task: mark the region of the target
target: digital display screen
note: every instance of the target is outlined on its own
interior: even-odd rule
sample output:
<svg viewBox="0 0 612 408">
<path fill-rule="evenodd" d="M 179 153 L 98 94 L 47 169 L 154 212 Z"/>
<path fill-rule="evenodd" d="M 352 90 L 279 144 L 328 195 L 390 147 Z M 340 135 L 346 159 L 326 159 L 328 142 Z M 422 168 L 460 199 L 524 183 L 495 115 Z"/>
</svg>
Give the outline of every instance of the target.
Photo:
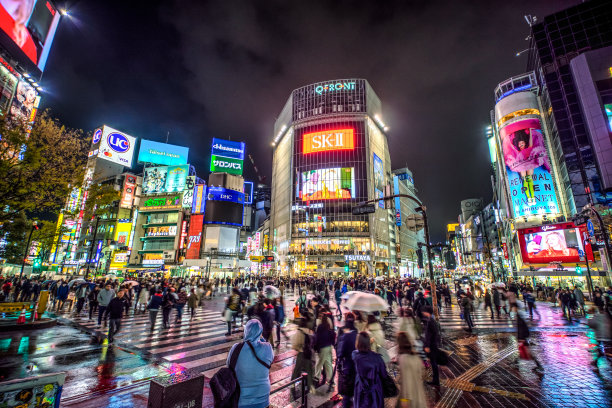
<svg viewBox="0 0 612 408">
<path fill-rule="evenodd" d="M 301 184 L 300 197 L 302 201 L 328 200 L 341 199 L 349 199 L 355 197 L 355 179 L 354 168 L 330 168 L 313 170 L 302 172 L 301 179 Z"/>
<path fill-rule="evenodd" d="M 144 172 L 145 175 L 142 187 L 142 193 L 146 195 L 147 194 L 181 192 L 186 188 L 186 180 L 189 170 L 189 165 L 182 165 L 180 166 L 165 166 L 146 168 Z"/>
<path fill-rule="evenodd" d="M 572 263 L 576 263 L 581 261 L 581 256 L 588 255 L 590 261 L 594 261 L 590 244 L 584 244 L 584 231 L 582 227 L 575 227 L 573 223 L 561 223 L 563 224 L 549 225 L 519 230 L 519 240 L 524 264 L 535 263 L 549 263 L 553 262 Z"/>
<path fill-rule="evenodd" d="M 188 158 L 189 148 L 181 146 L 163 143 L 142 139 L 140 145 L 138 156 L 138 161 L 144 163 L 150 163 L 164 165 L 182 165 L 188 163 Z"/>
<path fill-rule="evenodd" d="M 238 226 L 242 226 L 243 216 L 243 204 L 231 202 L 217 201 L 208 201 L 206 205 L 204 223 L 207 224 L 221 224 Z"/>
</svg>

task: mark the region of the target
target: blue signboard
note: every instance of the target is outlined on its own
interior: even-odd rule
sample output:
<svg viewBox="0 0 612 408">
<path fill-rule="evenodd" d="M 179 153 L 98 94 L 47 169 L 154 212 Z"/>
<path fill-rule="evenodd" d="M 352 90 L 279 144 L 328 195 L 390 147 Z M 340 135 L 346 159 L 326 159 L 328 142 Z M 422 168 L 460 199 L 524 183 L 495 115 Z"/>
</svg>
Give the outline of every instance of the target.
<svg viewBox="0 0 612 408">
<path fill-rule="evenodd" d="M 197 184 L 194 189 L 194 194 L 192 204 L 192 214 L 203 214 L 205 211 L 206 200 L 205 198 L 207 189 L 205 184 Z"/>
<path fill-rule="evenodd" d="M 214 201 L 226 201 L 244 204 L 245 197 L 244 193 L 219 187 L 211 187 L 213 186 L 207 188 L 207 200 Z"/>
<path fill-rule="evenodd" d="M 245 181 L 244 183 L 245 203 L 246 204 L 252 204 L 253 200 L 253 193 L 254 187 L 252 182 Z"/>
<path fill-rule="evenodd" d="M 213 138 L 213 141 L 211 155 L 242 160 L 244 160 L 245 143 L 239 142 L 229 141 L 221 139 Z"/>
<path fill-rule="evenodd" d="M 586 224 L 587 230 L 590 237 L 594 237 L 595 235 L 595 231 L 594 227 L 593 222 L 589 219 Z"/>
<path fill-rule="evenodd" d="M 189 148 L 181 146 L 163 143 L 142 139 L 141 142 L 138 157 L 138 161 L 144 163 L 151 163 L 165 165 L 180 165 L 188 163 L 188 158 Z"/>
</svg>

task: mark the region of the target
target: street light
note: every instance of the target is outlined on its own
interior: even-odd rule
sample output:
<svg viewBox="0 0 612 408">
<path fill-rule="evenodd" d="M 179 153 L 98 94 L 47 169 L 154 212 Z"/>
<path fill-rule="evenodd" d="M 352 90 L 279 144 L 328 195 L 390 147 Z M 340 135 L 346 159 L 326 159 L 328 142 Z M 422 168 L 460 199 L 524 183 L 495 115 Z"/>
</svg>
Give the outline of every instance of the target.
<svg viewBox="0 0 612 408">
<path fill-rule="evenodd" d="M 28 252 L 33 232 L 39 229 L 36 221 L 34 221 L 31 228 L 26 245 L 24 252 L 24 256 L 23 256 L 21 269 L 19 278 L 21 281 L 23 273 L 27 256 L 28 256 Z"/>
</svg>

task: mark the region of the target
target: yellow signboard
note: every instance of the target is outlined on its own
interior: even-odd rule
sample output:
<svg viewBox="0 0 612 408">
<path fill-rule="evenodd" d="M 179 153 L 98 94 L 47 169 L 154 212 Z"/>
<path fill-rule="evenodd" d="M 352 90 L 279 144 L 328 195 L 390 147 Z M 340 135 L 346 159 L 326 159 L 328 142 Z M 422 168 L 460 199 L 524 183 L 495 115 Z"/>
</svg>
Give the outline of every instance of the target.
<svg viewBox="0 0 612 408">
<path fill-rule="evenodd" d="M 264 258 L 264 256 L 250 256 L 250 260 L 253 262 L 262 262 Z"/>
</svg>

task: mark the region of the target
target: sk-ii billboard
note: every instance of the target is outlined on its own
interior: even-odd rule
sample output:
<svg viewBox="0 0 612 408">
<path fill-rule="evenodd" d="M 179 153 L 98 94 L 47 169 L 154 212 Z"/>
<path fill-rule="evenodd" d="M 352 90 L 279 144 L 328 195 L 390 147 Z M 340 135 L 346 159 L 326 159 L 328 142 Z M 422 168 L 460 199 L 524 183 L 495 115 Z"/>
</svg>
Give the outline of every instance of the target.
<svg viewBox="0 0 612 408">
<path fill-rule="evenodd" d="M 551 167 L 544 140 L 539 119 L 535 118 L 529 118 L 508 124 L 500 130 L 500 136 L 510 192 L 515 217 L 549 214 L 556 214 L 560 212 L 553 180 L 551 174 Z"/>
</svg>

